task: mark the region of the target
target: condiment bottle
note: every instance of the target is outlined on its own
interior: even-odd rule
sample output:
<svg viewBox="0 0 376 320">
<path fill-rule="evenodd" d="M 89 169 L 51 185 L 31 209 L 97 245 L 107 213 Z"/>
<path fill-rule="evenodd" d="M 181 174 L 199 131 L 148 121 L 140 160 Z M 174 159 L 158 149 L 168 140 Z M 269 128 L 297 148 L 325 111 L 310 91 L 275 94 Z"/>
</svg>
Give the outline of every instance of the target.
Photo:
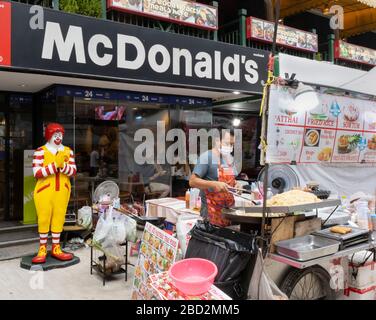
<svg viewBox="0 0 376 320">
<path fill-rule="evenodd" d="M 185 195 L 186 209 L 189 209 L 190 207 L 190 190 L 187 190 Z"/>
</svg>

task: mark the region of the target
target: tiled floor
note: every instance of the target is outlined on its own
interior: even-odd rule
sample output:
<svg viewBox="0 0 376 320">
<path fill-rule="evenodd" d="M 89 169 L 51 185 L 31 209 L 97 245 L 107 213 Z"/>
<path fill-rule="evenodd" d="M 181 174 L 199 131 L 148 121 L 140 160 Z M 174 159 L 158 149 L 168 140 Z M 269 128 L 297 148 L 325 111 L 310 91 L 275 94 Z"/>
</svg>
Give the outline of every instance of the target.
<svg viewBox="0 0 376 320">
<path fill-rule="evenodd" d="M 90 275 L 90 248 L 83 248 L 74 252 L 81 259 L 81 263 L 65 269 L 57 269 L 44 272 L 33 272 L 20 268 L 20 259 L 4 261 L 0 261 L 0 299 L 40 299 L 44 300 L 53 299 L 61 300 L 80 299 L 113 299 L 117 300 L 122 299 L 130 299 L 134 269 L 133 267 L 128 267 L 128 282 L 124 282 L 124 275 L 117 275 L 111 280 L 107 281 L 105 286 L 102 285 L 101 277 L 94 273 Z M 136 258 L 131 258 L 132 263 L 136 263 Z"/>
</svg>

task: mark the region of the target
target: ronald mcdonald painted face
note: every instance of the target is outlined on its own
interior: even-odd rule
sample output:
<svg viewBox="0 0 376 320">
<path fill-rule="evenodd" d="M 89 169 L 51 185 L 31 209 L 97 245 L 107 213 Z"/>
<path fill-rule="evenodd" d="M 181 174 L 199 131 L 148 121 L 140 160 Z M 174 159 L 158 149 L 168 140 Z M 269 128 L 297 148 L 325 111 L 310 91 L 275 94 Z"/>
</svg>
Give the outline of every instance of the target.
<svg viewBox="0 0 376 320">
<path fill-rule="evenodd" d="M 49 142 L 49 143 L 53 143 L 58 146 L 62 144 L 63 138 L 63 134 L 60 132 L 55 132 Z"/>
</svg>

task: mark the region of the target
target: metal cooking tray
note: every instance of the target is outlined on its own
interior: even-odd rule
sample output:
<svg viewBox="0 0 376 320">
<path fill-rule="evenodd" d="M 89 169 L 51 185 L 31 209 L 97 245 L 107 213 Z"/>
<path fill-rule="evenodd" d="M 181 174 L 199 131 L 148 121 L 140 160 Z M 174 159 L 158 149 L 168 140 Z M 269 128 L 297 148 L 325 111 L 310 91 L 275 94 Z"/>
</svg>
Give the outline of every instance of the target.
<svg viewBox="0 0 376 320">
<path fill-rule="evenodd" d="M 311 235 L 306 236 L 300 237 L 288 240 L 280 241 L 275 244 L 278 254 L 300 261 L 306 261 L 326 256 L 331 255 L 339 251 L 340 242 L 332 239 Z"/>
<path fill-rule="evenodd" d="M 318 231 L 312 233 L 315 235 L 320 236 L 340 241 L 344 241 L 366 235 L 369 235 L 369 231 L 364 229 L 356 228 L 349 226 L 345 225 L 340 225 L 344 227 L 349 227 L 353 230 L 350 233 L 343 235 L 331 232 L 329 227 L 325 229 Z"/>
<path fill-rule="evenodd" d="M 269 213 L 292 213 L 300 211 L 310 211 L 316 209 L 322 208 L 339 206 L 341 203 L 341 201 L 337 199 L 333 199 L 335 200 L 324 200 L 320 202 L 297 205 L 291 206 L 274 206 L 266 207 L 266 212 Z M 263 211 L 263 206 L 254 206 L 250 207 L 244 207 L 246 213 L 262 213 Z"/>
</svg>

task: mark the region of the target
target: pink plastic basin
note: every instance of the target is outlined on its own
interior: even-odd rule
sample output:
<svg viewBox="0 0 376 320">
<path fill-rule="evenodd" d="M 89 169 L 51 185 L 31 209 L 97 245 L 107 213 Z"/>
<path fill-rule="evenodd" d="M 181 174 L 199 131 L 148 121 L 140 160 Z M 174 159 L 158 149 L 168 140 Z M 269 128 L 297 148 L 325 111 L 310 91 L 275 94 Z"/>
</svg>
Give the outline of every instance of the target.
<svg viewBox="0 0 376 320">
<path fill-rule="evenodd" d="M 191 258 L 189 259 L 181 260 L 172 265 L 169 271 L 169 275 L 175 287 L 185 294 L 188 295 L 200 295 L 208 292 L 213 283 L 216 276 L 218 272 L 217 266 L 212 262 L 208 260 L 204 259 L 196 258 Z"/>
</svg>

